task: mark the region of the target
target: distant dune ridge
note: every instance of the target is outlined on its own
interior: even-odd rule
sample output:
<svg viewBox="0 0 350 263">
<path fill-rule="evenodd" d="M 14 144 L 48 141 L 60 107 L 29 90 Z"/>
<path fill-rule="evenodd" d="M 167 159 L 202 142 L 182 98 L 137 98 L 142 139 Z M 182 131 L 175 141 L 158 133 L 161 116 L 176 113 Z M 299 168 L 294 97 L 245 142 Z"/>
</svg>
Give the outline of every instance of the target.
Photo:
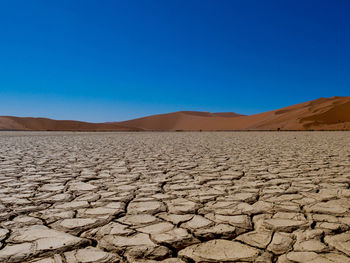
<svg viewBox="0 0 350 263">
<path fill-rule="evenodd" d="M 54 120 L 46 118 L 19 117 L 6 116 L 0 116 L 0 130 L 26 130 L 49 131 L 131 131 L 137 131 L 142 129 L 121 125 L 117 123 L 92 123 L 76 121 L 68 120 Z"/>
<path fill-rule="evenodd" d="M 180 131 L 214 131 L 237 130 L 350 130 L 350 97 L 332 97 L 330 98 L 322 98 L 272 111 L 262 113 L 248 116 L 229 112 L 216 113 L 192 111 L 183 111 L 165 114 L 154 115 L 122 122 L 94 123 L 66 120 L 55 120 L 44 118 L 19 117 L 5 116 L 0 116 L 0 130 L 7 130 L 74 131 Z"/>
</svg>

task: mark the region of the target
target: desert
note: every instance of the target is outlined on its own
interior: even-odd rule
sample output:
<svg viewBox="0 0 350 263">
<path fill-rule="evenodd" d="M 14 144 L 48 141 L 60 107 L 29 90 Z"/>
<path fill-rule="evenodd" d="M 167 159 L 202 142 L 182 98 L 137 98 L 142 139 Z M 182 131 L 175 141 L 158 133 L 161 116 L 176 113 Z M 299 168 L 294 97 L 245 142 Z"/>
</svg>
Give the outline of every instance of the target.
<svg viewBox="0 0 350 263">
<path fill-rule="evenodd" d="M 2 131 L 0 138 L 0 262 L 60 263 L 115 262 L 171 263 L 212 262 L 276 262 L 280 263 L 311 262 L 350 262 L 350 161 L 350 132 L 180 132 L 94 132 L 10 132 Z"/>
<path fill-rule="evenodd" d="M 259 0 L 130 0 L 126 1 L 72 0 L 0 1 L 0 263 L 350 263 L 350 1 L 314 0 L 299 1 Z"/>
<path fill-rule="evenodd" d="M 118 122 L 92 123 L 68 120 L 56 120 L 45 118 L 22 117 L 6 116 L 0 116 L 0 130 L 54 131 L 225 131 L 244 130 L 248 131 L 261 130 L 265 131 L 288 130 L 300 131 L 309 130 L 350 130 L 350 97 L 339 97 L 336 96 L 328 98 L 321 98 L 271 111 L 250 115 L 244 115 L 232 112 L 221 112 L 215 113 L 195 111 L 182 111 L 165 114 L 158 114 L 130 120 Z"/>
</svg>

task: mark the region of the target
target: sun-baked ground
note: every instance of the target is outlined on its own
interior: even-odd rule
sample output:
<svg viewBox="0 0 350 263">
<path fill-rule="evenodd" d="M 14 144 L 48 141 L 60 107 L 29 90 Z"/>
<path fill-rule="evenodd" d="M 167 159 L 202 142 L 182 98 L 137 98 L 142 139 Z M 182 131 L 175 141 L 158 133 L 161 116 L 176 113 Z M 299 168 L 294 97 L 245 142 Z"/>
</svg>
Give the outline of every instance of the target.
<svg viewBox="0 0 350 263">
<path fill-rule="evenodd" d="M 1 132 L 0 137 L 0 262 L 74 263 L 101 262 L 162 262 L 166 263 L 189 262 L 276 262 L 280 263 L 309 262 L 350 262 L 350 132 L 218 132 L 128 133 L 11 132 Z"/>
</svg>

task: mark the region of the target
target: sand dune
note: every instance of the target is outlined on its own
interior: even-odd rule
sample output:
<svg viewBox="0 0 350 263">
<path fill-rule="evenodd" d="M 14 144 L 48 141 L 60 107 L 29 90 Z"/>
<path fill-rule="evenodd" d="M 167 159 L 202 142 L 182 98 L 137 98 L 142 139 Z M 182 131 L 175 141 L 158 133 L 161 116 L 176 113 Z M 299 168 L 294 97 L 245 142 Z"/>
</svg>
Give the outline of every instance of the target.
<svg viewBox="0 0 350 263">
<path fill-rule="evenodd" d="M 350 129 L 350 97 L 333 97 L 331 98 L 322 98 L 312 101 L 306 102 L 276 110 L 248 116 L 227 113 L 223 114 L 213 114 L 207 113 L 203 114 L 188 112 L 178 112 L 166 114 L 155 115 L 123 122 L 119 123 L 128 126 L 137 127 L 146 130 L 201 130 L 205 131 L 220 130 L 314 130 L 335 130 Z"/>
<path fill-rule="evenodd" d="M 323 98 L 291 106 L 281 109 L 265 113 L 249 116 L 253 121 L 246 129 L 252 129 L 273 130 L 277 129 L 286 130 L 335 130 L 350 129 L 350 97 L 332 97 L 330 98 Z"/>
<path fill-rule="evenodd" d="M 0 118 L 0 130 L 60 130 L 65 131 L 69 130 L 76 131 L 126 131 L 130 130 L 167 131 L 174 131 L 178 130 L 191 131 L 201 130 L 205 131 L 230 130 L 350 130 L 350 97 L 333 97 L 329 98 L 323 98 L 291 106 L 276 110 L 253 115 L 247 116 L 229 112 L 216 113 L 192 111 L 183 111 L 165 114 L 154 115 L 136 119 L 121 122 L 99 123 L 93 123 L 64 120 L 55 120 L 43 118 L 27 118 L 4 116 Z"/>
<path fill-rule="evenodd" d="M 0 119 L 0 130 L 27 130 L 50 131 L 119 131 L 142 130 L 138 128 L 128 127 L 115 123 L 92 123 L 76 121 L 68 120 L 56 120 L 45 118 L 18 117 L 6 116 L 2 116 Z"/>
<path fill-rule="evenodd" d="M 146 130 L 161 130 L 163 131 L 168 130 L 172 131 L 177 130 L 225 130 L 230 129 L 231 120 L 243 116 L 238 114 L 232 113 L 217 113 L 203 112 L 183 111 L 173 113 L 154 115 L 132 120 L 119 123 L 126 126 L 137 127 Z M 223 115 L 228 117 L 222 117 L 222 115 Z"/>
</svg>

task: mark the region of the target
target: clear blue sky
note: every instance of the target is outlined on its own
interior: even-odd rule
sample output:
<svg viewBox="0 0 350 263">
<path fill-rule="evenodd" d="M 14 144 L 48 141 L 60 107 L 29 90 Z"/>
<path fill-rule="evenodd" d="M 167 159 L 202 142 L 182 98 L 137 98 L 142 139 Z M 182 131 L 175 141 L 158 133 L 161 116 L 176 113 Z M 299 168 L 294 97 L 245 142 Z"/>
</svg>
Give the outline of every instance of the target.
<svg viewBox="0 0 350 263">
<path fill-rule="evenodd" d="M 321 97 L 350 95 L 350 1 L 346 0 L 290 0 L 284 1 L 254 0 L 183 0 L 119 0 L 51 0 L 0 0 L 0 115 L 39 116 L 60 119 L 74 119 L 97 122 L 123 120 L 147 115 L 181 110 L 230 111 L 246 114 L 262 112 Z"/>
</svg>

